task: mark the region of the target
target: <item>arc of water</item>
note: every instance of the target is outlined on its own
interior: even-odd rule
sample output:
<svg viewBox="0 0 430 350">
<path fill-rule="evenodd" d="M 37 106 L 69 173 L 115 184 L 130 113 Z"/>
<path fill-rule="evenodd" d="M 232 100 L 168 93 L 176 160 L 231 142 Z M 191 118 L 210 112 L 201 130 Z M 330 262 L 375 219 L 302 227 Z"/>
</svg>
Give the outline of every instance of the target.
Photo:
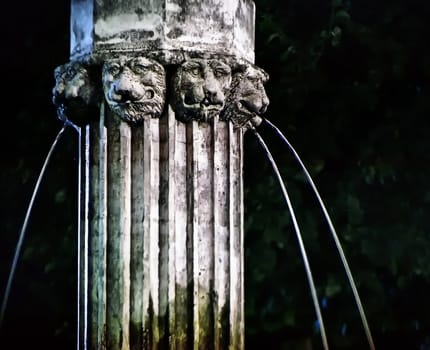
<svg viewBox="0 0 430 350">
<path fill-rule="evenodd" d="M 79 324 L 81 317 L 81 297 L 80 293 L 81 287 L 81 243 L 82 235 L 81 214 L 82 196 L 81 192 L 82 184 L 82 139 L 81 128 L 79 127 L 68 119 L 66 113 L 66 108 L 63 104 L 57 107 L 57 117 L 64 122 L 64 127 L 69 126 L 76 130 L 78 134 L 78 160 L 77 189 L 78 193 L 77 206 L 77 225 L 78 229 L 77 236 L 77 335 L 76 333 L 77 340 L 76 342 L 77 350 L 81 350 L 81 337 Z M 84 282 L 86 288 L 87 286 L 87 261 L 85 261 L 85 278 Z M 86 326 L 86 322 L 87 318 L 86 315 L 84 317 L 85 321 L 84 331 L 85 337 L 87 333 Z M 87 311 L 87 299 L 84 302 L 85 306 L 83 310 Z M 87 342 L 85 338 L 83 342 L 86 349 Z M 86 236 L 84 238 L 86 243 L 87 241 Z M 86 296 L 89 293 L 85 293 Z"/>
<path fill-rule="evenodd" d="M 361 300 L 353 277 L 347 261 L 341 244 L 331 219 L 329 214 L 316 186 L 308 171 L 295 149 L 280 130 L 271 122 L 266 118 L 263 119 L 270 127 L 274 129 L 281 138 L 287 145 L 300 165 L 309 183 L 313 190 L 323 212 L 333 238 L 342 262 L 358 308 L 367 339 L 371 350 L 375 350 L 375 346 L 374 343 Z"/>
<path fill-rule="evenodd" d="M 46 169 L 52 155 L 56 147 L 58 142 L 63 134 L 67 126 L 73 126 L 76 130 L 80 129 L 78 127 L 68 120 L 66 118 L 62 127 L 56 136 L 46 157 L 40 172 L 33 191 L 26 213 L 22 227 L 19 236 L 10 270 L 0 311 L 0 329 L 2 328 L 8 301 L 18 261 L 22 247 L 28 223 L 35 199 L 37 194 Z"/>
<path fill-rule="evenodd" d="M 311 290 L 311 294 L 315 310 L 320 327 L 320 330 L 323 346 L 325 350 L 329 350 L 326 333 L 321 311 L 319 304 L 315 285 L 310 265 L 308 259 L 306 251 L 304 245 L 301 233 L 294 211 L 293 207 L 284 182 L 277 166 L 270 151 L 267 146 L 260 134 L 254 129 L 256 128 L 251 128 L 258 140 L 261 146 L 263 147 L 275 173 L 279 183 L 282 190 L 283 195 L 291 215 L 292 220 L 295 232 L 299 243 L 300 250 L 305 267 L 307 277 L 309 285 Z"/>
</svg>

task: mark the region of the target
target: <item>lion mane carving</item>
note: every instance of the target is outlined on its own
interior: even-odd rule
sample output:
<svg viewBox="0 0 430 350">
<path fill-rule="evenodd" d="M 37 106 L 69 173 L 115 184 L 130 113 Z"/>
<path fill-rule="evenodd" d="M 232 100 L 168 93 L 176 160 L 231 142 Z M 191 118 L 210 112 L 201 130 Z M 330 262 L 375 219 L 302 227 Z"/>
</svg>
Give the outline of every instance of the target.
<svg viewBox="0 0 430 350">
<path fill-rule="evenodd" d="M 218 115 L 224 107 L 225 103 L 225 95 L 229 88 L 231 81 L 231 70 L 229 66 L 220 60 L 214 59 L 189 59 L 178 68 L 173 77 L 173 107 L 179 120 L 186 122 L 190 120 L 207 121 Z"/>
<path fill-rule="evenodd" d="M 143 57 L 130 58 L 124 57 L 106 61 L 103 66 L 102 77 L 104 96 L 111 110 L 115 112 L 121 119 L 131 123 L 139 123 L 143 121 L 145 117 L 160 117 L 164 107 L 166 90 L 165 73 L 164 67 L 154 60 Z"/>
<path fill-rule="evenodd" d="M 268 74 L 263 70 L 250 64 L 240 65 L 237 70 L 233 75 L 230 91 L 227 98 L 226 107 L 222 113 L 222 119 L 227 120 L 231 120 L 236 127 L 241 127 L 247 125 L 249 121 L 253 126 L 257 126 L 262 122 L 261 115 L 265 113 L 269 104 L 269 100 L 265 90 L 264 85 L 269 78 Z"/>
<path fill-rule="evenodd" d="M 73 61 L 57 67 L 54 72 L 55 80 L 55 85 L 52 91 L 53 95 L 53 103 L 58 107 L 60 119 L 64 119 L 66 115 L 74 121 L 79 123 L 86 122 L 97 117 L 97 108 L 100 98 L 100 89 L 93 83 L 100 80 L 96 69 L 87 66 L 77 61 Z"/>
</svg>

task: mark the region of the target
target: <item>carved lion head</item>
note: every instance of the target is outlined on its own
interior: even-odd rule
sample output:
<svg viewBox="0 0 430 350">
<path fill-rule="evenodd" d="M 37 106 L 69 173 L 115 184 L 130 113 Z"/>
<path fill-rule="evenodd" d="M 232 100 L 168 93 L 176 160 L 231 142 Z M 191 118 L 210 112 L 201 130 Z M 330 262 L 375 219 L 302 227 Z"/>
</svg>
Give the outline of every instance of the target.
<svg viewBox="0 0 430 350">
<path fill-rule="evenodd" d="M 146 116 L 155 117 L 159 117 L 163 111 L 165 99 L 165 94 L 166 88 L 164 67 L 155 61 L 144 57 L 129 58 L 125 57 L 123 58 L 109 60 L 104 63 L 102 75 L 103 87 L 106 100 L 110 108 L 123 120 L 133 123 L 141 122 Z"/>
<path fill-rule="evenodd" d="M 265 91 L 264 86 L 268 79 L 268 74 L 261 69 L 257 67 L 248 64 L 240 67 L 238 71 L 233 76 L 230 92 L 228 96 L 228 101 L 225 109 L 222 114 L 222 119 L 231 120 L 235 126 L 243 126 L 250 122 L 255 126 L 258 126 L 261 122 L 261 115 L 265 113 L 269 104 L 269 100 Z"/>
<path fill-rule="evenodd" d="M 202 59 L 190 59 L 181 65 L 174 74 L 173 81 L 173 96 L 174 109 L 177 115 L 177 118 L 183 121 L 188 121 L 192 119 L 206 121 L 219 114 L 224 107 L 225 103 L 225 95 L 229 88 L 231 81 L 231 70 L 229 66 L 220 60 L 212 59 L 208 60 Z"/>
<path fill-rule="evenodd" d="M 60 109 L 64 110 L 68 118 L 75 120 L 77 119 L 82 121 L 89 118 L 96 118 L 97 116 L 95 109 L 98 103 L 100 95 L 99 90 L 93 83 L 98 80 L 94 78 L 95 72 L 80 62 L 70 62 L 56 68 L 54 72 L 55 80 L 55 85 L 52 91 L 53 95 L 53 103 Z"/>
</svg>

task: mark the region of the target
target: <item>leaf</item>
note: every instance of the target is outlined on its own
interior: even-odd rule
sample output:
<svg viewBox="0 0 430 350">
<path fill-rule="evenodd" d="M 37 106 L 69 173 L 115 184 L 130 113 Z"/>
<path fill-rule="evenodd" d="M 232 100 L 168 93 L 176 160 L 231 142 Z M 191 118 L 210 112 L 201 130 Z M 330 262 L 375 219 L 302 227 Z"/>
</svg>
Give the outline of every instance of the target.
<svg viewBox="0 0 430 350">
<path fill-rule="evenodd" d="M 55 203 L 64 203 L 66 201 L 67 197 L 67 191 L 66 189 L 62 189 L 58 191 L 57 191 L 55 195 L 55 200 L 54 198 Z"/>
<path fill-rule="evenodd" d="M 360 203 L 357 197 L 355 197 L 352 195 L 348 195 L 347 200 L 347 211 L 349 223 L 353 225 L 357 225 L 361 223 L 363 218 L 363 211 L 361 207 Z"/>
<path fill-rule="evenodd" d="M 48 274 L 55 270 L 55 269 L 57 265 L 55 261 L 52 261 L 48 263 L 44 266 L 44 273 L 47 274 Z"/>
<path fill-rule="evenodd" d="M 296 325 L 296 313 L 295 311 L 290 309 L 291 310 L 287 310 L 287 312 L 284 312 L 283 317 L 283 321 L 286 326 L 288 326 L 292 327 Z"/>
<path fill-rule="evenodd" d="M 267 38 L 266 43 L 269 44 L 275 39 L 281 39 L 281 37 L 280 33 L 276 32 L 272 34 Z"/>
<path fill-rule="evenodd" d="M 333 297 L 338 294 L 342 291 L 342 286 L 339 281 L 332 276 L 330 276 L 326 286 L 325 289 L 325 295 L 328 299 L 329 298 Z"/>
</svg>

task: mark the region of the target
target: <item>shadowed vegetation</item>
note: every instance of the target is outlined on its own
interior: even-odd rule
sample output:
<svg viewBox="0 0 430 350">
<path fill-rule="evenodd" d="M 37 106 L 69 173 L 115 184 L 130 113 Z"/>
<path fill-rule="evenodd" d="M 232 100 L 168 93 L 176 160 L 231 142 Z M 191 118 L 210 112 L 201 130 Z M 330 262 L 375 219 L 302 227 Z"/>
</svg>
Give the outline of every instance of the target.
<svg viewBox="0 0 430 350">
<path fill-rule="evenodd" d="M 430 336 L 430 256 L 430 185 L 430 142 L 428 136 L 430 128 L 430 48 L 428 44 L 430 8 L 428 2 L 416 0 L 284 0 L 257 0 L 256 63 L 271 75 L 266 88 L 271 101 L 267 115 L 284 132 L 303 158 L 321 192 L 343 244 L 365 308 L 377 349 L 430 349 Z M 50 4 L 32 3 L 10 3 L 10 14 L 4 20 L 2 60 L 3 66 L 3 134 L 1 138 L 2 165 L 0 173 L 0 191 L 2 195 L 0 249 L 0 286 L 3 293 L 18 234 L 33 187 L 49 147 L 61 126 L 51 102 L 54 68 L 68 61 L 69 37 L 69 1 L 55 1 Z M 14 348 L 49 348 L 74 349 L 76 326 L 76 190 L 77 142 L 75 132 L 69 129 L 55 153 L 35 205 L 17 272 L 1 338 L 4 343 L 13 341 Z M 310 349 L 322 348 L 298 246 L 287 210 L 269 164 L 254 136 L 250 133 L 245 137 L 246 311 L 247 349 Z M 316 201 L 292 155 L 269 128 L 263 125 L 259 131 L 268 143 L 283 173 L 301 227 L 315 277 L 329 342 L 333 349 L 366 349 L 367 344 L 358 313 L 335 247 Z"/>
</svg>

